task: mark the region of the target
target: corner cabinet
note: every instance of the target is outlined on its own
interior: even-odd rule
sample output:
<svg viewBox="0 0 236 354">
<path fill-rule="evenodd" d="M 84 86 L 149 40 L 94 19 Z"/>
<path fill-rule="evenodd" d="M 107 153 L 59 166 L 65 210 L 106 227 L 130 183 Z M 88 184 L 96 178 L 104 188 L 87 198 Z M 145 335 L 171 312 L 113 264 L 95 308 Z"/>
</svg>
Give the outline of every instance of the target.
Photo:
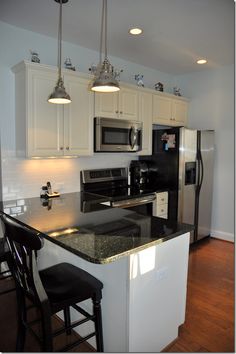
<svg viewBox="0 0 236 354">
<path fill-rule="evenodd" d="M 93 94 L 88 90 L 89 79 L 80 77 L 78 73 L 64 71 L 63 75 L 65 86 L 72 99 L 72 103 L 65 105 L 57 105 L 48 103 L 47 98 L 54 88 L 57 80 L 57 70 L 56 68 L 24 61 L 12 68 L 15 75 L 16 122 L 16 150 L 18 156 L 33 157 L 54 157 L 77 156 L 87 156 L 93 154 L 93 137 L 92 133 L 93 101 Z"/>
<path fill-rule="evenodd" d="M 152 119 L 153 124 L 156 124 L 172 126 L 187 126 L 188 104 L 188 100 L 184 98 L 175 96 L 173 95 L 160 92 L 161 93 L 154 93 L 153 96 L 153 121 Z"/>
</svg>

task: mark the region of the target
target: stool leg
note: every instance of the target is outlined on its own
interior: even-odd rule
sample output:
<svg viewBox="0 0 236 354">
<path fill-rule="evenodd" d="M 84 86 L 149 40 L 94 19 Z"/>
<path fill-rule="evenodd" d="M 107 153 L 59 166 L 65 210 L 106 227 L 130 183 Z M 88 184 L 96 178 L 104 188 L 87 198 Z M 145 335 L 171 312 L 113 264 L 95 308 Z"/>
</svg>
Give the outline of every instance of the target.
<svg viewBox="0 0 236 354">
<path fill-rule="evenodd" d="M 53 350 L 52 332 L 51 323 L 51 313 L 49 304 L 48 305 L 48 302 L 42 304 L 41 313 L 42 320 L 41 318 L 42 326 L 42 337 L 43 335 L 42 350 L 44 352 L 52 352 Z"/>
<path fill-rule="evenodd" d="M 25 297 L 21 290 L 20 289 L 16 289 L 17 300 L 18 326 L 17 333 L 16 348 L 16 352 L 23 352 L 24 350 L 25 341 L 26 333 L 26 328 L 24 324 L 27 320 L 26 315 L 26 310 Z"/>
<path fill-rule="evenodd" d="M 64 316 L 65 328 L 66 328 L 71 325 L 71 322 L 70 309 L 71 308 L 67 307 L 64 310 Z M 72 329 L 67 329 L 66 332 L 67 335 L 70 335 L 72 331 L 70 330 Z"/>
<path fill-rule="evenodd" d="M 100 300 L 93 300 L 93 309 L 95 317 L 94 324 L 95 322 L 96 340 L 97 352 L 103 352 L 104 350 L 103 341 L 102 322 L 101 309 Z"/>
</svg>

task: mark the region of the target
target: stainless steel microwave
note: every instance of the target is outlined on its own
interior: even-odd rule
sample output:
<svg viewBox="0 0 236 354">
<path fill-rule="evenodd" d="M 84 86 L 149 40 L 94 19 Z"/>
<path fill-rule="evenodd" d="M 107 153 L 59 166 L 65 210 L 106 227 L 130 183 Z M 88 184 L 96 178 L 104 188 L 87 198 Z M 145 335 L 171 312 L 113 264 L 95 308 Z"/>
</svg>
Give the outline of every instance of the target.
<svg viewBox="0 0 236 354">
<path fill-rule="evenodd" d="M 142 146 L 142 123 L 137 121 L 133 121 L 118 119 L 107 118 L 99 117 L 94 117 L 94 140 L 95 138 L 94 151 L 97 152 L 135 152 L 141 150 Z"/>
</svg>

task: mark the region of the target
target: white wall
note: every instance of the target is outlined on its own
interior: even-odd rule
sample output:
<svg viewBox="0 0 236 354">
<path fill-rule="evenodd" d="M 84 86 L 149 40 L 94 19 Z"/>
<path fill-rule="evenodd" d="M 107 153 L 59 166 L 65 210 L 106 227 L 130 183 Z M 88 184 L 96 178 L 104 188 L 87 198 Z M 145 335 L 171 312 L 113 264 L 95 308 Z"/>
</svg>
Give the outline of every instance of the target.
<svg viewBox="0 0 236 354">
<path fill-rule="evenodd" d="M 130 160 L 135 157 L 131 154 L 100 154 L 93 157 L 65 160 L 42 160 L 38 161 L 15 158 L 15 115 L 14 92 L 14 76 L 11 71 L 11 67 L 22 60 L 26 59 L 30 60 L 30 49 L 37 50 L 39 54 L 42 64 L 56 65 L 57 61 L 57 40 L 52 38 L 18 28 L 12 26 L 0 21 L 0 41 L 1 45 L 0 56 L 0 81 L 1 121 L 2 170 L 3 190 L 3 199 L 14 199 L 20 197 L 24 197 L 39 196 L 40 188 L 46 181 L 50 180 L 54 188 L 62 192 L 67 192 L 78 191 L 80 187 L 79 173 L 81 169 L 109 167 L 128 166 Z M 160 81 L 164 83 L 165 90 L 171 92 L 173 86 L 171 75 L 151 69 L 117 58 L 111 57 L 111 61 L 115 68 L 124 70 L 121 79 L 128 82 L 135 84 L 134 75 L 140 73 L 144 75 L 144 82 L 147 87 L 152 87 L 156 82 Z M 63 53 L 63 63 L 66 57 L 70 57 L 73 63 L 80 72 L 87 72 L 92 63 L 97 63 L 100 55 L 94 51 L 68 43 L 64 42 L 62 51 Z"/>
<path fill-rule="evenodd" d="M 205 70 L 201 72 L 176 77 L 176 83 L 183 91 L 187 92 L 190 99 L 189 124 L 190 128 L 205 129 L 211 129 L 215 130 L 215 155 L 213 193 L 212 228 L 212 236 L 221 238 L 233 241 L 234 233 L 234 65 L 226 67 L 219 68 L 212 70 Z"/>
</svg>

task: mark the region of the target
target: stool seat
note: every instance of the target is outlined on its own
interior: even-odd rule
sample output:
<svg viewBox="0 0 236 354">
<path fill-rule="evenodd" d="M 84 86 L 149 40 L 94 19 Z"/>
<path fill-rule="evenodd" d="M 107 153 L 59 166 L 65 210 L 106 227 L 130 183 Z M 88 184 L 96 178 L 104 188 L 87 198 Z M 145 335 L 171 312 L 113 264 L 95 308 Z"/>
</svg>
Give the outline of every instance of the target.
<svg viewBox="0 0 236 354">
<path fill-rule="evenodd" d="M 39 272 L 40 277 L 49 300 L 51 307 L 52 313 L 55 313 L 65 308 L 66 307 L 85 300 L 91 297 L 98 300 L 102 299 L 102 295 L 101 291 L 104 285 L 100 281 L 85 271 L 68 263 L 60 263 Z"/>
</svg>

